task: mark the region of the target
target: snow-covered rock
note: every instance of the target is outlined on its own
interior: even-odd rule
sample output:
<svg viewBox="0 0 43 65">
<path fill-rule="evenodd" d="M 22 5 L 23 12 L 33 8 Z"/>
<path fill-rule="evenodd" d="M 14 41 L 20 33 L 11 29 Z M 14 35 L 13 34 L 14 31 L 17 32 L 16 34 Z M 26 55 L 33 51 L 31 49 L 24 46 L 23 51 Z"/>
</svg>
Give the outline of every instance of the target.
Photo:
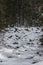
<svg viewBox="0 0 43 65">
<path fill-rule="evenodd" d="M 34 65 L 43 65 L 43 61 L 39 62 L 35 64 L 31 64 Z"/>
</svg>

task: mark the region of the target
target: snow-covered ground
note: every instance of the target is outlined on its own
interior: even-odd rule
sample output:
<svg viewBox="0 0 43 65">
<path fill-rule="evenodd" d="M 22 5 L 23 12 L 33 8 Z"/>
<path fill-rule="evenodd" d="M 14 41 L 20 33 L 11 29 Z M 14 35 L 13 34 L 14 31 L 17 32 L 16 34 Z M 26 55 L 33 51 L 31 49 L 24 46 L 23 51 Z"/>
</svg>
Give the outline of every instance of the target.
<svg viewBox="0 0 43 65">
<path fill-rule="evenodd" d="M 32 65 L 36 64 L 37 65 L 37 63 L 43 61 L 43 47 L 40 45 L 41 43 L 39 39 L 41 38 L 42 35 L 43 37 L 43 33 L 42 29 L 43 27 L 27 27 L 29 28 L 23 27 L 12 27 L 14 28 L 8 27 L 10 28 L 6 28 L 0 32 L 0 65 Z"/>
</svg>

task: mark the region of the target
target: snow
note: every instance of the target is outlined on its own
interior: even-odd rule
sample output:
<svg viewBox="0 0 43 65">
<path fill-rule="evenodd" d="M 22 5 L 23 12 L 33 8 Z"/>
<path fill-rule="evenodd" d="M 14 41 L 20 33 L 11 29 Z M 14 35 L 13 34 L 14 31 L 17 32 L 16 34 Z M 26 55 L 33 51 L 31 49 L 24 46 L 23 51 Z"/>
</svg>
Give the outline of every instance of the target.
<svg viewBox="0 0 43 65">
<path fill-rule="evenodd" d="M 8 60 L 7 59 L 7 57 L 0 53 L 0 62 Z"/>
<path fill-rule="evenodd" d="M 2 31 L 0 34 L 0 65 L 32 65 L 36 64 L 41 61 L 43 61 L 43 54 L 42 50 L 43 52 L 43 47 L 40 46 L 40 42 L 41 43 L 39 40 L 41 36 L 42 34 L 43 36 L 43 31 L 41 31 L 42 27 L 27 27 L 29 28 L 25 27 L 13 27 L 15 28 L 8 27 L 10 28 L 6 28 L 3 30 Z"/>
<path fill-rule="evenodd" d="M 13 49 L 9 49 L 5 48 L 2 50 L 2 54 L 6 56 L 7 57 L 8 57 L 13 55 Z"/>
</svg>

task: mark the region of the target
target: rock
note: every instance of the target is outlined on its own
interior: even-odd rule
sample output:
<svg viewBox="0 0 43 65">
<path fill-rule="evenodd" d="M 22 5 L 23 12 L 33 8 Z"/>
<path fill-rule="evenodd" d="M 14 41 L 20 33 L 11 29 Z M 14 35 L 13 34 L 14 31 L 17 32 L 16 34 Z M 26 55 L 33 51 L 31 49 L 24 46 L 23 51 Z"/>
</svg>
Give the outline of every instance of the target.
<svg viewBox="0 0 43 65">
<path fill-rule="evenodd" d="M 27 45 L 31 44 L 32 43 L 27 43 Z"/>
<path fill-rule="evenodd" d="M 25 58 L 28 59 L 32 59 L 34 57 L 29 57 L 31 58 Z"/>
<path fill-rule="evenodd" d="M 20 53 L 16 53 L 16 55 L 20 55 Z"/>
<path fill-rule="evenodd" d="M 35 53 L 38 54 L 39 54 L 39 52 Z"/>
<path fill-rule="evenodd" d="M 39 30 L 38 26 L 37 29 Z"/>
<path fill-rule="evenodd" d="M 30 39 L 29 41 L 31 42 L 34 41 Z"/>
<path fill-rule="evenodd" d="M 13 37 L 12 36 L 12 35 L 8 37 L 9 38 Z"/>
<path fill-rule="evenodd" d="M 17 29 L 16 27 L 14 33 L 15 31 L 16 33 Z"/>
<path fill-rule="evenodd" d="M 18 42 L 14 42 L 13 44 L 18 44 Z"/>
<path fill-rule="evenodd" d="M 34 62 L 31 63 L 33 64 L 38 63 L 36 62 L 38 61 L 34 61 Z"/>
<path fill-rule="evenodd" d="M 18 49 L 20 47 L 18 46 L 14 49 Z"/>
<path fill-rule="evenodd" d="M 24 30 L 28 31 L 30 30 L 26 29 Z"/>
<path fill-rule="evenodd" d="M 43 28 L 40 30 L 43 31 Z"/>
<path fill-rule="evenodd" d="M 40 39 L 41 45 L 43 45 L 43 38 Z"/>
<path fill-rule="evenodd" d="M 43 61 L 42 61 L 40 62 L 39 62 L 35 64 L 32 65 L 43 65 Z"/>
<path fill-rule="evenodd" d="M 18 37 L 18 35 L 14 35 L 17 37 Z"/>
<path fill-rule="evenodd" d="M 43 38 L 43 35 L 41 35 L 39 36 Z"/>
</svg>

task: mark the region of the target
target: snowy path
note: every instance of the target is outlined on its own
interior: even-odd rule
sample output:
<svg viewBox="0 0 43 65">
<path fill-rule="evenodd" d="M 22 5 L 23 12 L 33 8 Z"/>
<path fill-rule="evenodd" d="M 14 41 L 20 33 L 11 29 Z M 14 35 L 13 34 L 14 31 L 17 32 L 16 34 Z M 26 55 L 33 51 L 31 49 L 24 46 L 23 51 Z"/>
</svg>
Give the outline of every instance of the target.
<svg viewBox="0 0 43 65">
<path fill-rule="evenodd" d="M 39 45 L 41 44 L 41 43 L 39 39 L 41 38 L 42 35 L 43 37 L 43 31 L 41 31 L 42 27 L 31 27 L 27 28 L 21 27 L 22 28 L 18 27 L 13 27 L 15 28 L 6 28 L 3 30 L 2 31 L 1 33 L 0 31 L 0 65 L 28 65 L 35 64 L 41 61 L 43 61 L 43 47 Z"/>
</svg>

